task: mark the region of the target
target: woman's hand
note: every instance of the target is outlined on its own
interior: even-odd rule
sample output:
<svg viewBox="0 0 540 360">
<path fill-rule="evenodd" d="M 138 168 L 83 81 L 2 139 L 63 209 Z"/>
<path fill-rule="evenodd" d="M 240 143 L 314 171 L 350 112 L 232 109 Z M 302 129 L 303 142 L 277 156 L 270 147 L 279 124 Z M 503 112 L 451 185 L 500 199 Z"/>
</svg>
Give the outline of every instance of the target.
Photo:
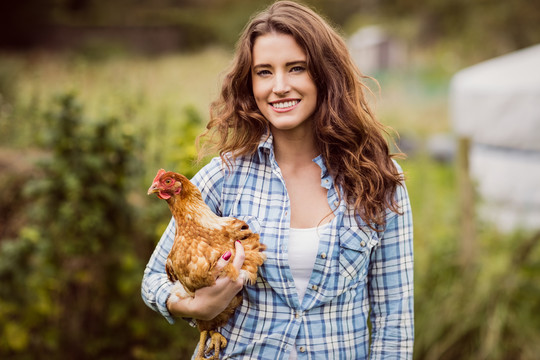
<svg viewBox="0 0 540 360">
<path fill-rule="evenodd" d="M 211 286 L 201 288 L 195 291 L 194 297 L 187 296 L 176 301 L 171 301 L 171 296 L 167 302 L 167 307 L 169 311 L 173 316 L 182 317 L 188 317 L 203 320 L 211 320 L 225 309 L 233 298 L 243 287 L 243 277 L 241 273 L 237 280 L 233 280 L 228 277 L 217 277 L 215 284 Z M 240 242 L 236 241 L 235 245 L 236 251 L 236 255 L 233 261 L 233 265 L 239 272 L 244 261 L 245 257 L 244 249 Z M 216 265 L 215 270 L 216 274 L 227 265 L 230 259 L 230 252 L 226 252 L 219 260 Z"/>
</svg>

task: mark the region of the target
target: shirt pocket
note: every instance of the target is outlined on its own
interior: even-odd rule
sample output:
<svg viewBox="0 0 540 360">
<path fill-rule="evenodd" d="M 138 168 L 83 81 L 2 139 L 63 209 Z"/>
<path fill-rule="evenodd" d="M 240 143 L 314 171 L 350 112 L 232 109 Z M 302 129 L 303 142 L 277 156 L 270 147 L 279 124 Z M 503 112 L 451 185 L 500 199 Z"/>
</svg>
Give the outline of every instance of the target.
<svg viewBox="0 0 540 360">
<path fill-rule="evenodd" d="M 351 285 L 358 281 L 366 278 L 369 261 L 372 248 L 378 243 L 372 237 L 371 231 L 367 233 L 358 227 L 345 227 L 340 229 L 339 236 L 340 245 L 339 262 L 340 275 L 346 278 L 346 280 L 351 281 Z"/>
</svg>

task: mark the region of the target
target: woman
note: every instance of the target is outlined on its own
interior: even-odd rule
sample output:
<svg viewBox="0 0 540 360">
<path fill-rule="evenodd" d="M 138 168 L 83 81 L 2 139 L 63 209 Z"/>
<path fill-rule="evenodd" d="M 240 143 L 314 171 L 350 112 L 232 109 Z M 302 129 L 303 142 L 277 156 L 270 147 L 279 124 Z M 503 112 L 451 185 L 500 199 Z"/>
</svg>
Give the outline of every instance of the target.
<svg viewBox="0 0 540 360">
<path fill-rule="evenodd" d="M 413 343 L 413 255 L 411 210 L 400 170 L 390 155 L 383 127 L 374 117 L 366 101 L 362 76 L 353 63 L 342 38 L 319 16 L 310 9 L 290 1 L 279 1 L 251 20 L 240 38 L 232 68 L 225 79 L 219 100 L 212 104 L 212 118 L 208 125 L 220 154 L 201 170 L 192 180 L 200 189 L 208 205 L 219 215 L 237 217 L 246 221 L 266 246 L 266 259 L 256 285 L 243 287 L 244 301 L 231 320 L 219 331 L 230 341 L 222 353 L 222 358 L 271 359 L 411 359 Z M 198 290 L 194 298 L 167 304 L 171 288 L 164 271 L 164 262 L 174 239 L 174 224 L 172 220 L 146 268 L 142 292 L 145 302 L 172 322 L 177 317 L 208 319 L 218 314 L 242 287 L 242 282 L 219 277 L 214 286 Z M 232 263 L 239 268 L 242 264 L 242 246 L 237 244 L 237 255 Z M 371 337 L 368 328 L 368 316 L 371 323 Z"/>
</svg>

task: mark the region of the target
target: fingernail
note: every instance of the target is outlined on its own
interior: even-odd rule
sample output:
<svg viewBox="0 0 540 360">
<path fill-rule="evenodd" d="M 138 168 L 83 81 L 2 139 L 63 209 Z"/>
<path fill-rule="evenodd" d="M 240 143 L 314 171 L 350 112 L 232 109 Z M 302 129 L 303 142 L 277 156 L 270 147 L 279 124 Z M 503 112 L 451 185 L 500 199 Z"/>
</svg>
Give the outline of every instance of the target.
<svg viewBox="0 0 540 360">
<path fill-rule="evenodd" d="M 230 259 L 231 255 L 232 255 L 230 251 L 228 251 L 222 255 L 222 259 L 226 260 L 226 261 Z"/>
<path fill-rule="evenodd" d="M 235 241 L 241 244 L 241 241 L 239 240 L 237 240 Z"/>
</svg>

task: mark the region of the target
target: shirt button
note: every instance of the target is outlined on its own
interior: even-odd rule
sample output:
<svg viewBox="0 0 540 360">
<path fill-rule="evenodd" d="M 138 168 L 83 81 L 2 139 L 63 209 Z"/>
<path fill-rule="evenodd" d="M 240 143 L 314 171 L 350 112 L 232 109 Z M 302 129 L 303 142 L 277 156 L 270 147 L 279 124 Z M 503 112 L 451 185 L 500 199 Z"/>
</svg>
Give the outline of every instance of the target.
<svg viewBox="0 0 540 360">
<path fill-rule="evenodd" d="M 366 245 L 365 241 L 361 241 L 360 245 L 363 247 L 367 246 Z"/>
<path fill-rule="evenodd" d="M 338 201 L 334 201 L 334 206 L 337 207 L 338 207 L 339 203 Z"/>
<path fill-rule="evenodd" d="M 300 318 L 301 314 L 298 312 L 295 313 L 295 318 L 298 318 L 296 319 Z"/>
<path fill-rule="evenodd" d="M 312 290 L 315 290 L 315 292 L 318 288 L 318 286 L 316 285 L 312 285 L 311 289 L 312 287 Z"/>
<path fill-rule="evenodd" d="M 302 353 L 306 351 L 306 349 L 302 346 L 300 346 L 299 349 L 300 353 L 301 351 Z"/>
<path fill-rule="evenodd" d="M 326 259 L 327 256 L 326 253 L 325 254 L 324 252 L 320 254 L 320 256 L 322 259 Z"/>
</svg>

